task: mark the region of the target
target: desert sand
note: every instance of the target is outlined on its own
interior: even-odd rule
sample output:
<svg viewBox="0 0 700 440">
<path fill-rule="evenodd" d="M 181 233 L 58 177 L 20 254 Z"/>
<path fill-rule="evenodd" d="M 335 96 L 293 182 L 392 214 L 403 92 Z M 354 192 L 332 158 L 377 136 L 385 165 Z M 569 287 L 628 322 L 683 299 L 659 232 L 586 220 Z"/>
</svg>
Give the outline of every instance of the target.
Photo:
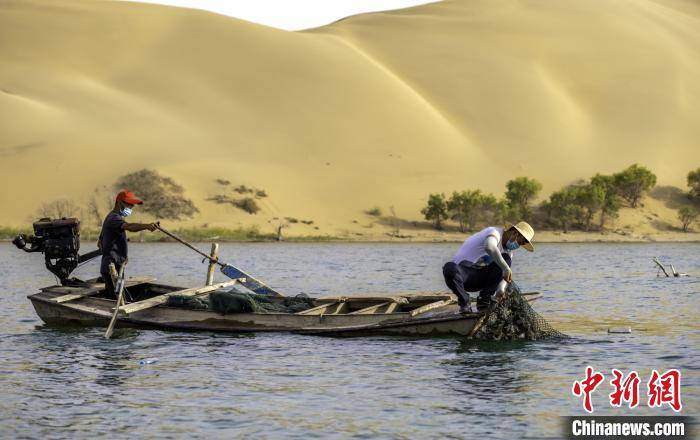
<svg viewBox="0 0 700 440">
<path fill-rule="evenodd" d="M 276 216 L 312 220 L 314 225 L 295 224 L 285 230 L 286 235 L 327 235 L 363 238 L 384 237 L 391 228 L 362 213 L 375 205 L 408 221 L 422 222 L 420 211 L 430 193 L 476 188 L 502 195 L 506 181 L 522 174 L 543 182 L 542 198 L 562 186 L 597 173 L 613 173 L 637 162 L 656 172 L 659 186 L 685 189 L 685 175 L 700 164 L 700 3 L 680 0 L 579 1 L 509 0 L 447 1 L 396 11 L 358 15 L 310 31 L 288 32 L 206 12 L 130 2 L 58 0 L 4 0 L 0 10 L 0 225 L 25 226 L 43 202 L 67 197 L 83 204 L 98 185 L 110 185 L 117 177 L 142 168 L 152 168 L 182 184 L 201 213 L 177 225 L 237 227 L 258 226 L 262 232 L 273 232 Z M 673 196 L 659 194 L 646 198 L 643 210 L 624 210 L 604 240 L 617 237 L 696 237 L 673 231 L 677 223 Z M 206 199 L 222 191 L 215 178 L 264 189 L 268 196 L 255 216 Z M 439 239 L 445 233 L 401 231 L 415 239 Z"/>
</svg>

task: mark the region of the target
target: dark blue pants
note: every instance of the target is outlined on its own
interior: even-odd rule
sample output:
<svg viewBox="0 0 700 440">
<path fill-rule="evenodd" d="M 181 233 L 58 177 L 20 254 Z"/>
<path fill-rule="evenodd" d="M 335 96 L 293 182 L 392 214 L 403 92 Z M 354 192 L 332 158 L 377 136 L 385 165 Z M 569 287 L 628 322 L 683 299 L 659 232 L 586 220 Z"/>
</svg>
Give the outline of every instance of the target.
<svg viewBox="0 0 700 440">
<path fill-rule="evenodd" d="M 103 278 L 105 285 L 105 294 L 108 298 L 112 299 L 116 299 L 115 285 L 114 284 L 111 275 L 107 273 L 101 273 L 101 277 Z"/>
<path fill-rule="evenodd" d="M 480 292 L 478 301 L 487 302 L 491 295 L 493 295 L 498 285 L 503 279 L 503 271 L 495 262 L 480 268 L 471 267 L 463 262 L 459 264 L 450 261 L 443 266 L 443 273 L 447 287 L 456 295 L 460 306 L 468 305 L 470 298 L 468 292 Z M 507 264 L 511 267 L 511 259 L 509 254 L 503 253 L 502 255 Z"/>
</svg>

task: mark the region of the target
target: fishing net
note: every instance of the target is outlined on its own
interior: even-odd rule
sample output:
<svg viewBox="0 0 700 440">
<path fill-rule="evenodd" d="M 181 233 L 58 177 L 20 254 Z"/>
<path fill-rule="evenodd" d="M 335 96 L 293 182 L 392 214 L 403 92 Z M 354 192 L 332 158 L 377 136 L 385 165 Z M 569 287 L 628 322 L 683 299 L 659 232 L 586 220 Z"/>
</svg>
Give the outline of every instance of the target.
<svg viewBox="0 0 700 440">
<path fill-rule="evenodd" d="M 205 298 L 194 297 L 174 295 L 169 297 L 168 296 L 166 306 L 186 308 L 197 310 L 205 310 L 209 309 L 209 301 Z"/>
<path fill-rule="evenodd" d="M 276 298 L 266 295 L 253 294 L 234 289 L 229 291 L 214 291 L 205 297 L 186 297 L 175 295 L 168 297 L 167 306 L 199 310 L 210 310 L 222 314 L 247 313 L 296 313 L 314 307 L 313 300 L 306 295 L 302 294 L 292 297 Z"/>
<path fill-rule="evenodd" d="M 522 295 L 520 288 L 514 283 L 510 283 L 500 301 L 488 310 L 480 328 L 474 333 L 474 338 L 493 341 L 512 340 L 539 340 L 568 338 L 569 336 L 553 328 L 541 315 L 536 312 Z"/>
</svg>

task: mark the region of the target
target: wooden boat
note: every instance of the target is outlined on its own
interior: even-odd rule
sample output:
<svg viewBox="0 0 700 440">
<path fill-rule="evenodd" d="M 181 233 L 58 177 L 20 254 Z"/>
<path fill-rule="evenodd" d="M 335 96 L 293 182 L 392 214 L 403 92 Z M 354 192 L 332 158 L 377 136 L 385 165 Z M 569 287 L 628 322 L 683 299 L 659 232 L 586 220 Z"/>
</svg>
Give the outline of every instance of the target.
<svg viewBox="0 0 700 440">
<path fill-rule="evenodd" d="M 139 327 L 195 331 L 238 332 L 261 332 L 278 331 L 325 335 L 383 334 L 416 335 L 468 335 L 481 319 L 482 313 L 459 314 L 454 294 L 444 292 L 418 292 L 387 295 L 328 296 L 313 298 L 314 307 L 297 313 L 253 313 L 221 314 L 208 310 L 198 310 L 168 306 L 168 297 L 173 295 L 195 297 L 202 297 L 215 290 L 231 288 L 240 279 L 188 289 L 157 283 L 153 277 L 128 278 L 126 285 L 132 300 L 120 307 L 117 316 L 117 327 Z M 93 326 L 106 327 L 115 311 L 116 301 L 104 296 L 104 284 L 93 278 L 77 286 L 58 285 L 42 288 L 40 292 L 28 296 L 40 318 L 48 324 Z M 540 293 L 525 293 L 525 297 L 530 301 L 540 298 Z M 285 297 L 276 297 L 272 299 L 282 301 Z"/>
<path fill-rule="evenodd" d="M 237 332 L 282 331 L 315 334 L 374 334 L 381 333 L 416 335 L 453 334 L 469 336 L 483 320 L 483 313 L 459 314 L 454 294 L 442 292 L 418 292 L 389 295 L 328 296 L 311 299 L 311 308 L 295 313 L 243 313 L 223 314 L 207 309 L 186 308 L 172 305 L 171 297 L 202 297 L 220 289 L 229 289 L 237 283 L 257 295 L 263 295 L 271 301 L 286 301 L 282 294 L 254 277 L 231 265 L 221 262 L 218 258 L 218 244 L 213 243 L 209 256 L 158 225 L 160 231 L 209 260 L 205 287 L 184 288 L 156 283 L 154 278 L 147 277 L 123 279 L 123 265 L 120 272 L 111 264 L 113 281 L 119 292 L 119 301 L 105 296 L 105 285 L 97 279 L 82 281 L 69 276 L 82 263 L 102 254 L 98 250 L 80 256 L 80 222 L 77 218 L 57 219 L 43 218 L 33 224 L 34 235 L 20 234 L 12 241 L 18 248 L 28 253 L 43 252 L 47 269 L 57 276 L 61 284 L 44 288 L 28 297 L 42 320 L 49 324 L 73 324 L 108 327 L 104 337 L 110 338 L 114 325 L 168 329 Z M 229 280 L 218 284 L 212 283 L 216 265 Z M 541 296 L 536 293 L 524 294 L 529 301 Z M 128 301 L 122 301 L 125 290 Z"/>
</svg>

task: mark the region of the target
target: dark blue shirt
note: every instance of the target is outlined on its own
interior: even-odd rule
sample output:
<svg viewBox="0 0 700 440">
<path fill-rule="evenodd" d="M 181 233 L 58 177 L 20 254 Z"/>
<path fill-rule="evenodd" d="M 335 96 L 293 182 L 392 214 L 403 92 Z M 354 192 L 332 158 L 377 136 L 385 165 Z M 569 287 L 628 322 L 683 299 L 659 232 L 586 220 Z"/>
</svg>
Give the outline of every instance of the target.
<svg viewBox="0 0 700 440">
<path fill-rule="evenodd" d="M 103 222 L 100 238 L 102 253 L 102 257 L 100 269 L 101 274 L 109 274 L 109 264 L 114 263 L 118 271 L 127 258 L 128 250 L 126 231 L 122 228 L 125 222 L 122 216 L 112 210 L 106 217 Z"/>
</svg>

